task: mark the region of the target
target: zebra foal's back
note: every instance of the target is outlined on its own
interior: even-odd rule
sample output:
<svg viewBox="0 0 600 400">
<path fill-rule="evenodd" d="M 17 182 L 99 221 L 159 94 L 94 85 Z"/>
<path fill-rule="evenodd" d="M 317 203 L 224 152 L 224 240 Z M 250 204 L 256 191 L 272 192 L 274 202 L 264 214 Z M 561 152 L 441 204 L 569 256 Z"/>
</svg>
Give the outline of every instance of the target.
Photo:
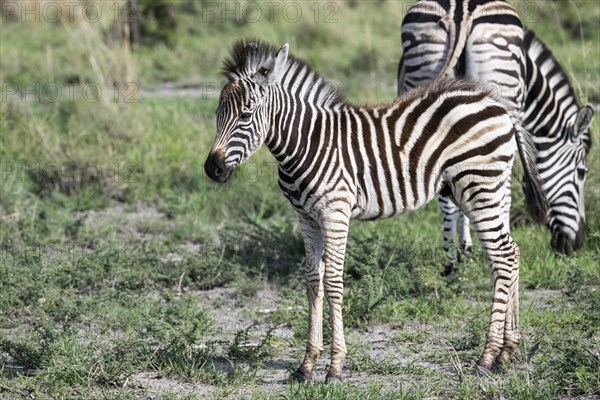
<svg viewBox="0 0 600 400">
<path fill-rule="evenodd" d="M 499 179 L 508 173 L 516 149 L 514 129 L 504 103 L 493 97 L 491 92 L 477 83 L 462 81 L 447 81 L 433 84 L 405 94 L 392 104 L 369 108 L 344 107 L 341 112 L 351 120 L 349 126 L 362 128 L 350 133 L 351 140 L 339 151 L 350 153 L 356 164 L 362 166 L 354 173 L 357 190 L 357 200 L 351 216 L 360 219 L 376 219 L 401 214 L 418 208 L 430 201 L 445 185 L 459 185 L 463 179 L 477 180 L 482 174 L 488 177 L 493 173 L 497 173 Z M 492 172 L 492 162 L 497 171 Z"/>
</svg>

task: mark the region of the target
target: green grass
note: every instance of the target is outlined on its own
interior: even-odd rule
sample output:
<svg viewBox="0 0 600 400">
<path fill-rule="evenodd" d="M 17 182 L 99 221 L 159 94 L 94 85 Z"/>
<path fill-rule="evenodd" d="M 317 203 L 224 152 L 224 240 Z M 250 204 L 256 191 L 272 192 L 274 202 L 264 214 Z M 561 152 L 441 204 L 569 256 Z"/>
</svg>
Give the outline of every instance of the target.
<svg viewBox="0 0 600 400">
<path fill-rule="evenodd" d="M 154 398 L 358 399 L 471 398 L 541 399 L 598 395 L 600 384 L 600 302 L 600 153 L 600 119 L 596 118 L 586 194 L 588 228 L 585 247 L 572 258 L 556 257 L 550 249 L 547 229 L 522 222 L 512 230 L 521 250 L 521 322 L 523 337 L 515 362 L 503 373 L 487 379 L 474 375 L 472 366 L 483 346 L 491 293 L 489 271 L 476 244 L 473 258 L 462 260 L 457 276 L 442 279 L 441 218 L 436 203 L 403 217 L 371 223 L 352 223 L 346 262 L 344 315 L 348 341 L 347 381 L 339 386 L 285 384 L 280 380 L 301 361 L 307 333 L 307 302 L 303 285 L 303 246 L 293 211 L 278 189 L 274 161 L 264 148 L 234 174 L 233 182 L 220 188 L 203 174 L 203 163 L 214 136 L 214 112 L 218 99 L 209 92 L 224 80 L 217 72 L 231 42 L 241 37 L 253 36 L 291 45 L 291 50 L 341 86 L 350 100 L 359 103 L 381 102 L 394 98 L 402 13 L 409 3 L 389 1 L 337 2 L 338 10 L 321 3 L 317 23 L 310 3 L 302 3 L 303 18 L 295 24 L 284 20 L 279 9 L 272 21 L 222 20 L 219 14 L 203 20 L 203 2 L 176 2 L 177 29 L 135 48 L 107 40 L 111 27 L 110 2 L 103 3 L 103 18 L 98 24 L 1 22 L 0 80 L 13 85 L 98 83 L 105 96 L 97 103 L 87 102 L 78 91 L 72 99 L 22 101 L 2 88 L 9 100 L 0 102 L 1 159 L 0 204 L 0 398 L 101 398 L 105 399 Z M 574 80 L 582 102 L 599 100 L 600 8 L 595 1 L 547 2 L 520 2 L 519 13 L 552 50 Z M 125 102 L 125 90 L 116 102 L 106 95 L 111 82 L 133 82 L 146 91 L 167 81 L 179 88 L 200 90 L 200 97 L 141 96 L 134 102 Z M 516 173 L 512 215 L 522 220 L 526 213 Z M 329 10 L 336 10 L 337 23 L 324 23 Z M 377 328 L 388 332 L 381 343 L 372 335 Z"/>
</svg>

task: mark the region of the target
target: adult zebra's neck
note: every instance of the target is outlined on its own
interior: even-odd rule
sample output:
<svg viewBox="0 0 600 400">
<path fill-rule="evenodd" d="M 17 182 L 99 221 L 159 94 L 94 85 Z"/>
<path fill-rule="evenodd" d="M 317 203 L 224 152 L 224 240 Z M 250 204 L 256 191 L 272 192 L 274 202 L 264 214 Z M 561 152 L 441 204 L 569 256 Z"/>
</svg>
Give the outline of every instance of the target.
<svg viewBox="0 0 600 400">
<path fill-rule="evenodd" d="M 561 136 L 566 126 L 572 124 L 579 109 L 578 102 L 568 77 L 549 49 L 529 29 L 526 33 L 524 40 L 524 48 L 528 50 L 526 55 L 527 69 L 527 93 L 523 118 L 526 128 L 539 138 Z"/>
</svg>

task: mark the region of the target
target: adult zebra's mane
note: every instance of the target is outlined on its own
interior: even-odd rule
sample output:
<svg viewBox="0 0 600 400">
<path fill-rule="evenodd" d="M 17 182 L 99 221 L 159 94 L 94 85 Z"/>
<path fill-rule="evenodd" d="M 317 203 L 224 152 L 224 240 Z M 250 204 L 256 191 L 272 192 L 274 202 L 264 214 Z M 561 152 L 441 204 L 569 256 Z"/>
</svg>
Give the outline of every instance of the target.
<svg viewBox="0 0 600 400">
<path fill-rule="evenodd" d="M 575 100 L 575 104 L 578 105 L 577 98 L 568 76 L 549 48 L 538 38 L 534 31 L 525 28 L 525 33 L 523 46 L 526 50 L 528 54 L 533 47 L 533 46 L 537 46 L 541 48 L 540 54 L 536 60 L 540 60 L 544 63 L 549 62 L 551 65 L 551 71 L 555 74 L 559 74 L 568 87 L 569 96 Z M 540 73 L 541 64 L 537 63 L 533 63 Z"/>
<path fill-rule="evenodd" d="M 545 80 L 547 85 L 553 96 L 556 96 L 556 88 L 567 87 L 567 94 L 561 97 L 560 101 L 564 103 L 564 99 L 568 98 L 572 100 L 570 107 L 572 107 L 572 112 L 576 112 L 580 108 L 580 104 L 578 100 L 574 89 L 568 76 L 549 48 L 537 37 L 534 31 L 526 28 L 524 39 L 523 46 L 527 54 L 527 63 L 532 63 L 531 68 L 528 64 L 528 69 L 533 68 L 537 69 L 537 77 L 532 87 L 528 87 L 528 91 L 524 107 L 528 108 L 538 100 L 539 92 L 541 89 L 541 79 Z M 592 140 L 591 135 L 585 135 L 586 150 L 589 151 Z M 541 51 L 534 62 L 531 58 L 531 53 L 537 47 Z M 548 73 L 544 74 L 541 70 L 542 65 L 547 63 L 551 66 Z M 547 81 L 557 76 L 560 78 L 560 83 L 551 85 Z M 526 72 L 531 75 L 531 70 Z"/>
<path fill-rule="evenodd" d="M 243 39 L 238 41 L 233 45 L 228 58 L 225 59 L 222 72 L 231 83 L 254 75 L 269 60 L 277 55 L 279 49 L 264 41 L 251 39 Z M 305 74 L 302 82 L 291 82 L 292 85 L 310 85 L 311 91 L 315 91 L 320 94 L 316 97 L 319 103 L 330 105 L 340 104 L 345 102 L 344 96 L 340 93 L 335 84 L 325 79 L 306 62 L 301 59 L 289 54 L 287 64 L 287 71 L 297 71 L 303 68 L 310 72 Z M 310 77 L 310 82 L 308 82 L 306 77 Z"/>
</svg>

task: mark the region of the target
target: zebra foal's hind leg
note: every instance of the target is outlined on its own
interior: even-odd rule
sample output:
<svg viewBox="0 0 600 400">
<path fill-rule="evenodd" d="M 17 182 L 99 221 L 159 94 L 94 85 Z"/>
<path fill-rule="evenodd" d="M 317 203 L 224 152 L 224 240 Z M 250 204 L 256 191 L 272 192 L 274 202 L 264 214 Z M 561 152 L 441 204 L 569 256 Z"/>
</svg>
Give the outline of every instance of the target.
<svg viewBox="0 0 600 400">
<path fill-rule="evenodd" d="M 457 184 L 453 189 L 454 195 L 461 208 L 473 225 L 488 260 L 493 278 L 493 293 L 492 310 L 484 350 L 477 364 L 484 371 L 491 371 L 493 365 L 497 362 L 502 364 L 509 361 L 518 344 L 518 288 L 519 266 L 519 250 L 512 238 L 509 230 L 502 218 L 502 189 L 498 187 L 497 182 L 481 182 L 481 184 L 464 186 Z"/>
<path fill-rule="evenodd" d="M 450 276 L 457 272 L 456 263 L 460 262 L 461 258 L 461 252 L 467 257 L 472 256 L 472 247 L 473 245 L 470 230 L 470 223 L 469 219 L 454 202 L 451 198 L 440 193 L 438 197 L 440 209 L 444 216 L 443 247 L 446 257 L 444 264 L 443 276 Z M 503 194 L 501 203 L 503 223 L 510 231 L 511 186 L 511 175 L 509 175 L 503 186 Z M 457 225 L 460 248 L 460 253 L 456 248 L 454 244 L 455 238 L 457 234 Z"/>
</svg>

